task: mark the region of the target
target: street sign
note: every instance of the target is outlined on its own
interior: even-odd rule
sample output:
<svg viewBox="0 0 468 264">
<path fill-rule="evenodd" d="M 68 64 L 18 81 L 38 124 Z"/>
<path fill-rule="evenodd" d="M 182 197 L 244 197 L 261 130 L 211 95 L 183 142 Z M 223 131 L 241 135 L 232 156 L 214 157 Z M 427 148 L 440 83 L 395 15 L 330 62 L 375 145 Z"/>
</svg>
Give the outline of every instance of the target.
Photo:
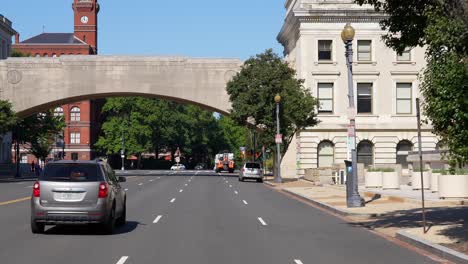
<svg viewBox="0 0 468 264">
<path fill-rule="evenodd" d="M 121 158 L 125 158 L 125 155 L 121 155 Z"/>
<path fill-rule="evenodd" d="M 180 157 L 175 157 L 175 159 L 176 163 L 180 163 Z"/>
<path fill-rule="evenodd" d="M 124 154 L 124 150 L 121 150 L 121 154 L 123 157 Z"/>
<path fill-rule="evenodd" d="M 276 134 L 275 141 L 275 143 L 280 144 L 282 143 L 282 134 Z"/>
<path fill-rule="evenodd" d="M 354 120 L 356 116 L 356 108 L 352 107 L 354 108 L 348 107 L 347 112 L 349 113 L 347 113 L 349 121 L 350 120 Z"/>
</svg>

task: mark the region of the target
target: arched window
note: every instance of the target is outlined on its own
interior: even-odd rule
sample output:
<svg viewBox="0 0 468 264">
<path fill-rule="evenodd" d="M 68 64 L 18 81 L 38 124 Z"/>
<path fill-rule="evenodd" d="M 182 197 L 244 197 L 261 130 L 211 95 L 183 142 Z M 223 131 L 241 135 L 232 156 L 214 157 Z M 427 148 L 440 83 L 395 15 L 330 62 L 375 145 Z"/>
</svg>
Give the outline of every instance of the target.
<svg viewBox="0 0 468 264">
<path fill-rule="evenodd" d="M 62 107 L 56 107 L 54 110 L 54 116 L 62 116 L 64 115 L 64 111 Z"/>
<path fill-rule="evenodd" d="M 73 121 L 80 121 L 80 108 L 76 107 L 73 107 L 70 112 L 70 120 Z"/>
<path fill-rule="evenodd" d="M 334 146 L 332 142 L 328 141 L 322 141 L 318 146 L 317 152 L 318 154 L 318 167 L 330 167 L 333 165 L 334 161 Z"/>
<path fill-rule="evenodd" d="M 367 140 L 362 140 L 357 146 L 357 162 L 365 164 L 366 167 L 373 164 L 374 163 L 373 156 L 373 143 Z"/>
<path fill-rule="evenodd" d="M 410 150 L 411 152 L 413 148 L 413 144 L 410 141 L 406 140 L 402 140 L 397 144 L 396 151 L 396 162 L 397 164 L 401 164 L 404 169 L 408 168 L 408 167 L 407 157 Z"/>
<path fill-rule="evenodd" d="M 43 57 L 49 57 L 48 54 L 49 53 L 44 53 Z"/>
</svg>

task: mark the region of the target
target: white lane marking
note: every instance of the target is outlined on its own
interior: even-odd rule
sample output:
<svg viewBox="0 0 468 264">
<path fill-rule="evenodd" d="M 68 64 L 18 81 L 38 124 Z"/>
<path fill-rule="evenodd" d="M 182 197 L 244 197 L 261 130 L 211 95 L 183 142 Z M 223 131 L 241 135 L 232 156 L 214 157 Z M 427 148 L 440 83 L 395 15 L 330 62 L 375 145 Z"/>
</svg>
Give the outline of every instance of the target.
<svg viewBox="0 0 468 264">
<path fill-rule="evenodd" d="M 180 189 L 179 191 L 180 193 L 183 192 L 183 189 Z"/>
<path fill-rule="evenodd" d="M 228 183 L 228 181 L 225 182 Z"/>
<path fill-rule="evenodd" d="M 229 185 L 230 188 L 232 188 L 232 185 Z"/>
<path fill-rule="evenodd" d="M 32 188 L 34 186 L 30 185 L 32 186 L 25 186 L 25 188 Z"/>
<path fill-rule="evenodd" d="M 158 179 L 162 178 L 160 177 L 156 178 Z"/>
<path fill-rule="evenodd" d="M 243 200 L 243 202 L 246 206 L 248 204 L 247 201 Z"/>
<path fill-rule="evenodd" d="M 188 184 L 185 184 L 185 186 L 188 186 Z"/>
<path fill-rule="evenodd" d="M 153 182 L 155 180 L 151 179 L 150 182 Z"/>
<path fill-rule="evenodd" d="M 234 191 L 234 192 L 237 196 L 238 192 L 238 191 Z"/>
<path fill-rule="evenodd" d="M 144 183 L 139 183 L 138 186 L 142 186 L 143 184 Z"/>
<path fill-rule="evenodd" d="M 173 198 L 170 202 L 171 203 L 173 203 L 176 199 L 177 198 Z"/>
<path fill-rule="evenodd" d="M 15 183 L 18 184 L 24 184 L 28 182 L 17 182 L 19 183 Z"/>
<path fill-rule="evenodd" d="M 128 256 L 122 256 L 118 262 L 115 264 L 124 264 L 128 258 Z"/>
<path fill-rule="evenodd" d="M 154 223 L 158 223 L 158 222 L 162 217 L 162 215 L 158 215 L 153 222 Z"/>
<path fill-rule="evenodd" d="M 125 188 L 125 191 L 128 191 L 128 188 Z"/>
<path fill-rule="evenodd" d="M 267 225 L 265 221 L 260 217 L 258 217 L 258 219 L 262 225 L 266 226 Z"/>
<path fill-rule="evenodd" d="M 303 262 L 302 261 L 298 259 L 294 259 L 294 262 L 297 264 L 303 264 Z"/>
</svg>

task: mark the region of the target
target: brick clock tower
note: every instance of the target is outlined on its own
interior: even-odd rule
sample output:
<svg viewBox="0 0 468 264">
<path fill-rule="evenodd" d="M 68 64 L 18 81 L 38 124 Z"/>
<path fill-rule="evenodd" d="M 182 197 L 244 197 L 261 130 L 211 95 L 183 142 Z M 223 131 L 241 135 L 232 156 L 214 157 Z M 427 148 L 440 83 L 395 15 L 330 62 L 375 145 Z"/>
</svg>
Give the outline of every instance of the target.
<svg viewBox="0 0 468 264">
<path fill-rule="evenodd" d="M 74 33 L 75 37 L 90 45 L 93 50 L 93 54 L 97 54 L 97 41 L 98 19 L 99 5 L 96 0 L 74 0 L 72 7 L 74 11 Z"/>
<path fill-rule="evenodd" d="M 42 33 L 20 42 L 18 33 L 13 49 L 17 50 L 35 57 L 59 57 L 65 55 L 69 56 L 78 55 L 96 55 L 98 51 L 98 22 L 98 15 L 100 7 L 97 0 L 68 0 L 72 2 L 72 8 L 74 12 L 74 33 Z M 72 159 L 87 160 L 95 158 L 96 153 L 93 147 L 98 138 L 100 127 L 100 112 L 105 99 L 97 99 L 95 100 L 79 101 L 55 107 L 54 112 L 58 115 L 63 115 L 66 124 L 63 135 L 65 143 L 64 146 L 55 144 L 50 157 L 59 156 L 64 148 L 66 154 L 65 159 Z M 34 156 L 28 155 L 26 150 L 23 147 L 20 154 L 22 163 L 37 161 Z"/>
</svg>

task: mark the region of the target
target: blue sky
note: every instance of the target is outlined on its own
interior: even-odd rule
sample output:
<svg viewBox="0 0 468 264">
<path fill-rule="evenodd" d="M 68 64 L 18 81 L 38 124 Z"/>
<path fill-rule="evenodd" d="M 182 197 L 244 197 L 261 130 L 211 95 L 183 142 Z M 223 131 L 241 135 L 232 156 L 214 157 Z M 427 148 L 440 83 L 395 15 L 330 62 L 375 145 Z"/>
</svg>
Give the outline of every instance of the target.
<svg viewBox="0 0 468 264">
<path fill-rule="evenodd" d="M 197 0 L 100 0 L 101 10 L 99 14 L 99 53 L 105 55 L 180 55 L 196 57 L 220 57 L 245 59 L 268 48 L 273 48 L 277 53 L 282 54 L 282 46 L 275 40 L 284 20 L 284 0 Z M 0 8 L 0 13 L 12 21 L 15 29 L 20 32 L 22 40 L 41 33 L 45 25 L 45 32 L 73 32 L 73 13 L 71 8 L 72 0 L 4 0 Z"/>
</svg>

